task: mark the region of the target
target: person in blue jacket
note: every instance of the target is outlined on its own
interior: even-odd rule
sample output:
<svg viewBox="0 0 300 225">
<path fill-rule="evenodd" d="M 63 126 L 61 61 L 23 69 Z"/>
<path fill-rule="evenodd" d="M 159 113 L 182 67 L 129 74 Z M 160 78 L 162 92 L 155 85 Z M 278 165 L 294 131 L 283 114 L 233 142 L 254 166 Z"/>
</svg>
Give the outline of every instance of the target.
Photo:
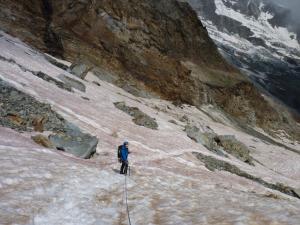
<svg viewBox="0 0 300 225">
<path fill-rule="evenodd" d="M 128 141 L 125 141 L 122 146 L 121 151 L 121 158 L 122 166 L 121 164 L 120 174 L 125 174 L 125 175 L 127 174 L 128 166 L 128 154 L 130 153 L 128 149 L 128 145 L 129 145 Z"/>
</svg>

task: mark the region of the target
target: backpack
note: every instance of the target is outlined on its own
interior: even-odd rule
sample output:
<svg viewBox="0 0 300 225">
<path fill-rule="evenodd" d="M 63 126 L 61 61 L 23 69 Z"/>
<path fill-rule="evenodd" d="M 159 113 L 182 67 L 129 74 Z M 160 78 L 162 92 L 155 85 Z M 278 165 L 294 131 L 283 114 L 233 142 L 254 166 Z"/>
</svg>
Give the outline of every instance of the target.
<svg viewBox="0 0 300 225">
<path fill-rule="evenodd" d="M 121 145 L 119 146 L 118 147 L 118 154 L 117 152 L 118 157 L 118 161 L 121 162 L 121 155 L 122 145 Z"/>
</svg>

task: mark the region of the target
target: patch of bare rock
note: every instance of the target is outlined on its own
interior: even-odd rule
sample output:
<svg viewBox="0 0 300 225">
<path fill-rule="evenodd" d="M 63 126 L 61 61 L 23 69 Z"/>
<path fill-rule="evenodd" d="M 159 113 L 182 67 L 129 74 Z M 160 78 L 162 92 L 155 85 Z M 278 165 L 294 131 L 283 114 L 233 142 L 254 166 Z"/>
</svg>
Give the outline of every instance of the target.
<svg viewBox="0 0 300 225">
<path fill-rule="evenodd" d="M 228 157 L 226 153 L 232 155 L 242 161 L 251 165 L 255 165 L 253 163 L 253 159 L 250 155 L 250 151 L 247 146 L 246 146 L 242 143 L 236 139 L 234 135 L 218 135 L 212 132 L 201 132 L 199 128 L 195 126 L 189 125 L 188 124 L 185 128 L 188 137 L 189 137 L 196 142 L 201 144 L 203 145 L 209 150 L 221 156 L 223 156 Z"/>
<path fill-rule="evenodd" d="M 125 102 L 115 102 L 114 104 L 116 108 L 117 108 L 126 113 L 132 117 L 133 117 L 132 121 L 137 125 L 146 127 L 150 129 L 156 130 L 158 129 L 158 125 L 155 118 L 153 118 L 143 112 L 136 107 L 130 107 L 125 104 Z"/>
</svg>

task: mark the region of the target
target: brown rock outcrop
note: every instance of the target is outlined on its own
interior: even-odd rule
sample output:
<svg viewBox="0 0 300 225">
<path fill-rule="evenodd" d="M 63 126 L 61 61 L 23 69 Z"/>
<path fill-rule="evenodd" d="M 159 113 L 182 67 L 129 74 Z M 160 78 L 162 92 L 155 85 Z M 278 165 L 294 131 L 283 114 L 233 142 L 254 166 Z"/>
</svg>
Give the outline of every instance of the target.
<svg viewBox="0 0 300 225">
<path fill-rule="evenodd" d="M 122 0 L 79 1 L 67 0 L 60 1 L 42 0 L 9 1 L 3 0 L 1 7 L 1 28 L 21 38 L 30 44 L 46 52 L 75 61 L 79 58 L 83 58 L 98 66 L 117 74 L 124 79 L 134 80 L 146 85 L 149 89 L 171 100 L 179 100 L 196 105 L 202 101 L 201 90 L 198 81 L 191 76 L 191 70 L 182 63 L 182 61 L 190 61 L 200 66 L 203 72 L 213 71 L 217 75 L 222 76 L 227 73 L 235 73 L 238 77 L 238 72 L 232 67 L 226 63 L 217 51 L 215 46 L 207 34 L 196 14 L 187 3 L 182 3 L 172 0 L 163 1 L 137 0 L 126 1 Z"/>
</svg>

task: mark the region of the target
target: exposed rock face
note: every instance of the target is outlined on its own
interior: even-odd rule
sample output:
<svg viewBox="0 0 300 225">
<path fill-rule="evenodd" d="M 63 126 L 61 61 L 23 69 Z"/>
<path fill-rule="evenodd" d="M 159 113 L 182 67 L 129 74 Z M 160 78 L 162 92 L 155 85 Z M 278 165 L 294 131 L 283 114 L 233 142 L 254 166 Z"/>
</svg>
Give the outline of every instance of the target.
<svg viewBox="0 0 300 225">
<path fill-rule="evenodd" d="M 35 0 L 13 1 L 3 0 L 0 4 L 0 27 L 9 33 L 17 36 L 40 50 L 62 57 L 74 62 L 79 61 L 84 61 L 96 67 L 109 71 L 118 76 L 116 83 L 134 93 L 138 93 L 137 88 L 156 93 L 166 99 L 172 100 L 199 106 L 204 103 L 218 104 L 230 115 L 237 116 L 240 121 L 258 125 L 267 130 L 269 118 L 276 118 L 277 123 L 280 127 L 283 119 L 265 102 L 263 98 L 247 79 L 225 61 L 218 52 L 214 44 L 208 36 L 207 32 L 198 19 L 197 15 L 187 3 L 170 0 L 161 1 L 157 0 L 101 0 L 97 1 L 83 0 L 44 1 Z M 234 101 L 239 107 L 233 106 L 224 100 L 224 96 L 232 97 L 230 91 L 237 89 L 241 90 L 239 94 L 243 102 Z M 251 96 L 247 96 L 249 87 L 255 96 L 255 101 L 260 105 L 267 104 L 266 108 L 249 106 L 249 110 L 245 110 L 245 102 L 252 102 Z M 271 115 L 265 112 L 271 110 Z"/>
<path fill-rule="evenodd" d="M 255 182 L 259 183 L 268 188 L 276 190 L 296 198 L 300 198 L 298 194 L 295 192 L 298 190 L 280 183 L 275 183 L 277 184 L 270 183 L 262 179 L 263 178 L 256 177 L 241 170 L 236 166 L 229 163 L 225 161 L 220 160 L 213 157 L 204 155 L 200 153 L 194 152 L 195 157 L 204 163 L 207 169 L 213 171 L 217 170 L 226 171 L 239 176 L 252 180 Z"/>
<path fill-rule="evenodd" d="M 222 147 L 225 151 L 234 156 L 242 161 L 251 165 L 254 165 L 252 161 L 253 161 L 253 159 L 250 155 L 250 152 L 246 145 L 245 145 L 237 140 L 234 135 L 219 135 L 221 136 L 216 136 L 214 139 L 217 144 Z"/>
<path fill-rule="evenodd" d="M 54 133 L 48 138 L 43 135 L 38 135 L 31 137 L 35 142 L 47 148 L 55 148 L 60 149 L 82 158 L 90 158 L 95 153 L 98 142 L 97 138 L 83 132 L 76 126 L 67 122 L 64 118 L 52 110 L 49 104 L 42 103 L 30 96 L 16 89 L 0 79 L 0 126 L 8 127 L 20 131 L 29 131 L 27 132 L 36 131 L 40 132 L 47 131 L 51 131 Z"/>
<path fill-rule="evenodd" d="M 218 135 L 214 133 L 205 132 L 201 132 L 199 128 L 195 126 L 187 125 L 185 128 L 188 137 L 189 137 L 198 143 L 202 144 L 203 145 L 209 150 L 221 156 L 229 157 L 223 152 L 226 152 L 242 161 L 251 165 L 255 165 L 252 163 L 253 159 L 250 155 L 250 152 L 248 148 L 244 144 L 240 142 L 232 135 Z"/>
<path fill-rule="evenodd" d="M 187 136 L 196 142 L 201 144 L 207 148 L 209 150 L 221 156 L 228 157 L 218 146 L 215 140 L 214 139 L 217 135 L 213 133 L 207 133 L 209 132 L 202 133 L 198 127 L 194 126 L 187 125 L 185 128 L 185 132 L 187 133 Z"/>
<path fill-rule="evenodd" d="M 20 131 L 34 131 L 32 130 L 41 131 L 45 130 L 52 131 L 63 131 L 64 129 L 65 120 L 58 114 L 51 109 L 50 105 L 39 102 L 29 95 L 25 94 L 10 86 L 5 82 L 0 79 L 0 100 L 1 104 L 0 111 L 0 125 L 14 129 Z"/>
<path fill-rule="evenodd" d="M 79 63 L 73 63 L 70 68 L 70 72 L 76 76 L 82 79 L 84 79 L 91 68 L 87 65 L 81 62 L 77 62 Z"/>
<path fill-rule="evenodd" d="M 41 71 L 37 72 L 32 71 L 33 74 L 42 79 L 50 83 L 52 83 L 60 88 L 70 92 L 72 92 L 72 90 L 71 85 L 70 85 L 67 83 L 65 83 L 55 79 L 48 75 L 42 72 Z"/>
<path fill-rule="evenodd" d="M 127 105 L 123 102 L 117 102 L 113 104 L 116 106 L 115 107 L 123 111 L 129 115 L 133 117 L 133 119 L 132 121 L 136 124 L 140 126 L 143 126 L 151 129 L 156 130 L 158 129 L 158 125 L 155 119 L 149 116 L 148 115 L 141 111 L 136 107 L 132 107 L 126 106 Z"/>
<path fill-rule="evenodd" d="M 57 77 L 60 79 L 66 84 L 80 91 L 85 92 L 86 90 L 86 89 L 85 85 L 81 82 L 77 80 L 63 74 L 61 74 Z"/>
<path fill-rule="evenodd" d="M 61 68 L 62 70 L 66 70 L 66 72 L 69 68 L 68 66 L 64 64 L 59 62 L 53 57 L 51 57 L 47 55 L 45 55 L 46 60 L 48 61 L 55 66 Z"/>
<path fill-rule="evenodd" d="M 274 134 L 273 132 L 283 128 L 291 137 L 291 138 L 298 139 L 300 138 L 300 132 L 299 127 L 287 112 L 285 108 L 279 105 L 273 105 L 262 97 L 255 87 L 251 84 L 246 82 L 242 82 L 240 83 L 228 88 L 224 88 L 214 87 L 214 89 L 211 93 L 217 105 L 221 106 L 224 111 L 236 119 L 243 124 L 247 124 L 251 126 L 257 126 L 261 127 L 270 133 Z"/>
<path fill-rule="evenodd" d="M 209 133 L 202 133 L 199 128 L 195 126 L 187 125 L 185 128 L 185 130 L 187 134 L 187 136 L 195 141 L 195 142 L 203 144 L 203 145 L 209 149 L 216 148 L 217 146 L 214 140 L 214 138 L 216 135 L 217 134 Z"/>
<path fill-rule="evenodd" d="M 299 189 L 295 189 L 293 190 L 296 195 L 300 198 L 300 189 L 298 188 Z"/>
</svg>

